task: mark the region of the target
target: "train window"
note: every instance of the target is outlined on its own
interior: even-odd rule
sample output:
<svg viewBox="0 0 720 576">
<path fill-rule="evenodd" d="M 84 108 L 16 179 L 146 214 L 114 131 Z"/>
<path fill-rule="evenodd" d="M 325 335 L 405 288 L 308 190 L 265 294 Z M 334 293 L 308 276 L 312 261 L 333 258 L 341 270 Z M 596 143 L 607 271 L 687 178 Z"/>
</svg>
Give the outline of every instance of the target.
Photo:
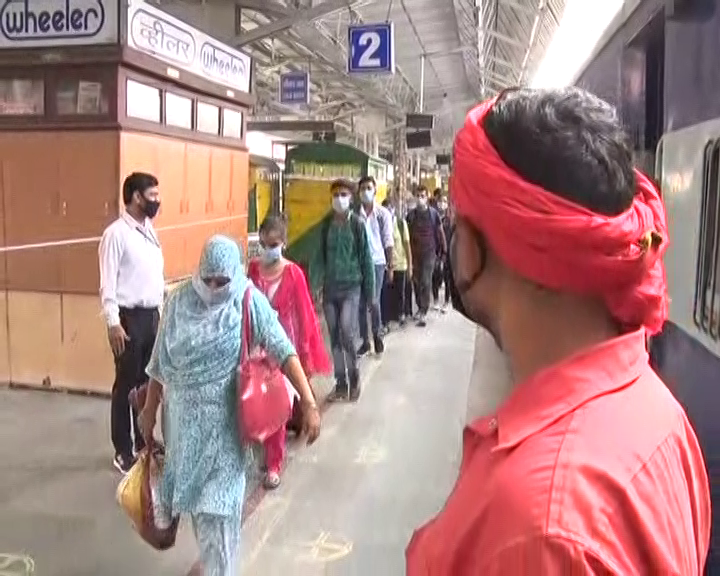
<svg viewBox="0 0 720 576">
<path fill-rule="evenodd" d="M 169 92 L 165 92 L 165 123 L 169 126 L 173 126 L 186 129 L 192 129 L 192 99 Z"/>
<path fill-rule="evenodd" d="M 126 85 L 126 113 L 128 117 L 136 118 L 159 123 L 161 119 L 161 94 L 159 89 L 133 80 L 128 79 Z"/>
<path fill-rule="evenodd" d="M 107 115 L 109 111 L 109 103 L 107 89 L 102 82 L 85 80 L 63 79 L 58 82 L 55 94 L 56 107 L 58 115 Z"/>
<path fill-rule="evenodd" d="M 0 79 L 0 115 L 13 116 L 26 116 L 43 115 L 45 102 L 44 95 L 44 81 L 40 79 Z"/>
<path fill-rule="evenodd" d="M 220 131 L 220 107 L 201 101 L 197 101 L 197 111 L 196 126 L 198 131 L 209 134 L 218 135 Z"/>
<path fill-rule="evenodd" d="M 223 107 L 223 124 L 222 135 L 229 138 L 242 139 L 243 116 L 241 112 Z"/>
<path fill-rule="evenodd" d="M 702 189 L 696 270 L 696 282 L 693 309 L 693 319 L 696 327 L 716 340 L 720 339 L 720 139 L 708 143 L 704 149 Z"/>
</svg>

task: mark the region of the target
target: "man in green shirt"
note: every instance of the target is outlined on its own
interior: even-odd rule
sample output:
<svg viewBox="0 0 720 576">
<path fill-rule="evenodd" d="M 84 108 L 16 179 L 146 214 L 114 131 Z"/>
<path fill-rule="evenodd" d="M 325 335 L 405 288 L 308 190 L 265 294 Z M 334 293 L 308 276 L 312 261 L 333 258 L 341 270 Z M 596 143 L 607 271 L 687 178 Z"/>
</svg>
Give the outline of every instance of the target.
<svg viewBox="0 0 720 576">
<path fill-rule="evenodd" d="M 323 264 L 323 307 L 331 341 L 336 384 L 330 400 L 345 398 L 356 401 L 360 394 L 360 379 L 356 356 L 355 343 L 357 333 L 358 311 L 361 294 L 371 295 L 374 288 L 374 268 L 365 226 L 361 219 L 350 209 L 355 191 L 355 183 L 341 179 L 331 183 L 332 211 L 322 222 L 321 256 Z"/>
</svg>

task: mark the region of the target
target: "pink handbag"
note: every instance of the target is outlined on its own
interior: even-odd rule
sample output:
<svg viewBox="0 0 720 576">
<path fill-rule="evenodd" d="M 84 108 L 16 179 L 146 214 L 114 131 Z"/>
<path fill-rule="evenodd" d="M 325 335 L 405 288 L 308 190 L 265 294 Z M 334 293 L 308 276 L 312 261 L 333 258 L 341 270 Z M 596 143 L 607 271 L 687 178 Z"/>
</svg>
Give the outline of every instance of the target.
<svg viewBox="0 0 720 576">
<path fill-rule="evenodd" d="M 245 291 L 243 299 L 243 325 L 241 351 L 241 357 L 236 376 L 237 402 L 237 423 L 242 442 L 263 442 L 287 423 L 290 418 L 292 407 L 283 375 L 279 367 L 265 354 L 258 356 L 250 355 L 250 341 L 252 334 L 252 324 L 250 320 L 250 299 L 252 286 Z"/>
</svg>

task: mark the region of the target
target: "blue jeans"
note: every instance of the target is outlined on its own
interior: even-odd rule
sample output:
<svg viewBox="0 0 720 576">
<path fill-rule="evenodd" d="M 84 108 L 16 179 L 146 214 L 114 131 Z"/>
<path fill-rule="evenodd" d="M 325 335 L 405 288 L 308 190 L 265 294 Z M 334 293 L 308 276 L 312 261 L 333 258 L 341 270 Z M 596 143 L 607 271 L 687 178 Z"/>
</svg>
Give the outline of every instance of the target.
<svg viewBox="0 0 720 576">
<path fill-rule="evenodd" d="M 369 309 L 371 321 L 373 338 L 379 336 L 382 325 L 380 302 L 380 298 L 385 276 L 386 265 L 375 264 L 375 282 L 371 301 L 369 302 L 365 295 L 361 294 L 359 306 L 359 324 L 360 336 L 364 343 L 369 343 L 368 322 L 367 318 Z"/>
<path fill-rule="evenodd" d="M 357 322 L 357 313 L 360 297 L 360 287 L 355 287 L 348 290 L 328 290 L 326 287 L 323 299 L 323 309 L 330 337 L 333 359 L 335 377 L 338 384 L 347 386 L 348 378 L 352 381 L 357 375 L 357 362 L 355 346 L 355 341 Z"/>
</svg>

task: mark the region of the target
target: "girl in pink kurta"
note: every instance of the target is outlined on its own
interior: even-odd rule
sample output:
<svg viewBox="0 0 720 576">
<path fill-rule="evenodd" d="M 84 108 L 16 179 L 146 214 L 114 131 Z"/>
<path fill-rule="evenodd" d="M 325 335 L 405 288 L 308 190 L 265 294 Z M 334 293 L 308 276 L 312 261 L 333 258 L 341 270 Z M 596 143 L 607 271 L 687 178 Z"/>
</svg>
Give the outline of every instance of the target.
<svg viewBox="0 0 720 576">
<path fill-rule="evenodd" d="M 305 274 L 299 266 L 283 257 L 282 253 L 286 235 L 286 223 L 281 216 L 270 215 L 262 223 L 260 229 L 261 256 L 251 261 L 248 268 L 248 276 L 259 289 L 265 294 L 273 308 L 277 311 L 280 322 L 296 349 L 298 357 L 308 378 L 320 374 L 332 374 L 332 365 L 326 350 L 319 321 L 313 304 Z M 268 489 L 278 488 L 280 481 L 280 475 L 285 455 L 286 428 L 282 427 L 279 431 L 267 439 L 264 445 L 267 470 L 265 485 Z"/>
</svg>

